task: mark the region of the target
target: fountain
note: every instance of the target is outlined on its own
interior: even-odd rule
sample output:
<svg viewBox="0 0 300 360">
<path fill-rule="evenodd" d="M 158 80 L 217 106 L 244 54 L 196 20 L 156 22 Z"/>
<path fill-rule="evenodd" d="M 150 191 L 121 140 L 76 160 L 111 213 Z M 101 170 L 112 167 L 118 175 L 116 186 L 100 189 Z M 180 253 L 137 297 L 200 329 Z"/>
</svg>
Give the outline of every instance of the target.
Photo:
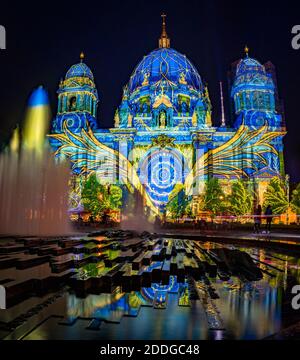
<svg viewBox="0 0 300 360">
<path fill-rule="evenodd" d="M 145 213 L 145 209 L 143 196 L 137 191 L 132 194 L 128 193 L 128 195 L 124 201 L 122 212 L 121 222 L 120 226 L 122 230 L 128 230 L 128 229 L 140 232 L 146 231 L 151 232 L 154 230 L 154 225 L 149 221 L 150 215 Z"/>
<path fill-rule="evenodd" d="M 40 86 L 30 96 L 26 113 L 23 130 L 20 135 L 19 129 L 15 130 L 9 146 L 0 156 L 0 196 L 1 200 L 0 207 L 0 234 L 27 235 L 37 236 L 62 235 L 70 233 L 67 211 L 67 205 L 69 170 L 69 165 L 65 162 L 57 162 L 52 154 L 46 139 L 50 118 L 50 110 L 47 92 Z"/>
</svg>

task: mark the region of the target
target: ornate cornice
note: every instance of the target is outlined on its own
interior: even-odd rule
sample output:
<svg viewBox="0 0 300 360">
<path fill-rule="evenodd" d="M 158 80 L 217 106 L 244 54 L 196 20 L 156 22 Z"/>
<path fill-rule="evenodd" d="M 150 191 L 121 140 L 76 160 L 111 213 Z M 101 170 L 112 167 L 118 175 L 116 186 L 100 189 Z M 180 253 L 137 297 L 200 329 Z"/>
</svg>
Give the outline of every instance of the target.
<svg viewBox="0 0 300 360">
<path fill-rule="evenodd" d="M 168 136 L 164 134 L 161 134 L 156 137 L 151 138 L 153 147 L 154 146 L 157 146 L 161 148 L 164 148 L 168 146 L 174 147 L 176 145 L 174 144 L 175 138 L 171 137 Z"/>
</svg>

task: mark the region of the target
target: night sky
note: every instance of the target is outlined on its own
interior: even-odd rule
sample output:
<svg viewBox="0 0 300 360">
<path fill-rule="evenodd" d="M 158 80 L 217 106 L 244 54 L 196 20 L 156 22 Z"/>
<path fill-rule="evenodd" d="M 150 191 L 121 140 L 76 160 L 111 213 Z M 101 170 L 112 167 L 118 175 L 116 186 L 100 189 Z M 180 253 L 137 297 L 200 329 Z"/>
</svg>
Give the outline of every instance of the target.
<svg viewBox="0 0 300 360">
<path fill-rule="evenodd" d="M 197 68 L 203 80 L 207 81 L 213 106 L 213 124 L 220 125 L 219 80 L 223 81 L 225 93 L 228 100 L 227 81 L 227 72 L 232 62 L 243 56 L 243 49 L 246 43 L 250 49 L 249 55 L 264 63 L 269 60 L 276 66 L 280 96 L 284 101 L 288 134 L 285 138 L 285 148 L 286 170 L 291 176 L 291 181 L 300 181 L 300 98 L 299 94 L 300 78 L 300 51 L 291 48 L 291 30 L 293 26 L 300 23 L 300 1 L 289 1 L 277 3 L 270 1 L 192 1 L 188 0 L 180 1 L 103 1 L 57 2 L 53 0 L 32 4 L 28 1 L 18 5 L 11 1 L 11 7 L 1 3 L 0 24 L 5 26 L 7 34 L 7 50 L 0 50 L 0 142 L 6 142 L 14 126 L 22 122 L 28 96 L 32 89 L 41 84 L 49 91 L 53 115 L 56 110 L 56 92 L 59 81 L 71 65 L 79 61 L 79 52 L 84 51 L 86 64 L 92 69 L 99 94 L 98 123 L 99 127 L 113 127 L 113 114 L 121 99 L 122 88 L 128 81 L 134 68 L 144 55 L 156 48 L 161 31 L 161 12 L 167 13 L 167 31 L 171 41 L 171 46 L 188 57 Z M 229 99 L 225 104 L 228 118 Z"/>
</svg>

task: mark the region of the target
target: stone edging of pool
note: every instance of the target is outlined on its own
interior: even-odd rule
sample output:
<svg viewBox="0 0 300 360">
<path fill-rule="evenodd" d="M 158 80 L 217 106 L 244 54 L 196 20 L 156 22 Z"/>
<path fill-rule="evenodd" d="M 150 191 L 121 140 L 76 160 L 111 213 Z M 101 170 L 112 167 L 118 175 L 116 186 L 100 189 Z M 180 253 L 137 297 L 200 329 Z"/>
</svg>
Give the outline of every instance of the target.
<svg viewBox="0 0 300 360">
<path fill-rule="evenodd" d="M 227 235 L 216 235 L 194 234 L 189 234 L 159 233 L 151 234 L 158 237 L 173 238 L 183 239 L 190 240 L 196 240 L 205 242 L 209 242 L 226 243 L 244 245 L 254 247 L 271 248 L 273 249 L 293 251 L 300 254 L 300 242 L 288 240 L 280 239 L 275 239 L 271 237 L 265 238 L 256 238 L 238 237 Z"/>
</svg>

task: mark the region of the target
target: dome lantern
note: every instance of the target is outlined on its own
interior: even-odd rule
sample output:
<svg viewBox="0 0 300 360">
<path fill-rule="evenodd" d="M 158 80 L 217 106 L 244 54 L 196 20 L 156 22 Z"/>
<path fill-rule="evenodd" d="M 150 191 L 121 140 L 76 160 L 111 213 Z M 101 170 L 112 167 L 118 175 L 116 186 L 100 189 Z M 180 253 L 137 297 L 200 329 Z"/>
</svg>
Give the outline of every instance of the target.
<svg viewBox="0 0 300 360">
<path fill-rule="evenodd" d="M 85 56 L 83 51 L 82 53 L 81 51 L 80 56 L 80 62 L 82 63 L 84 59 Z"/>
<path fill-rule="evenodd" d="M 167 34 L 166 29 L 166 20 L 165 22 L 166 15 L 164 13 L 161 15 L 162 19 L 162 30 L 161 37 L 159 39 L 159 48 L 170 48 L 170 39 Z"/>
</svg>

